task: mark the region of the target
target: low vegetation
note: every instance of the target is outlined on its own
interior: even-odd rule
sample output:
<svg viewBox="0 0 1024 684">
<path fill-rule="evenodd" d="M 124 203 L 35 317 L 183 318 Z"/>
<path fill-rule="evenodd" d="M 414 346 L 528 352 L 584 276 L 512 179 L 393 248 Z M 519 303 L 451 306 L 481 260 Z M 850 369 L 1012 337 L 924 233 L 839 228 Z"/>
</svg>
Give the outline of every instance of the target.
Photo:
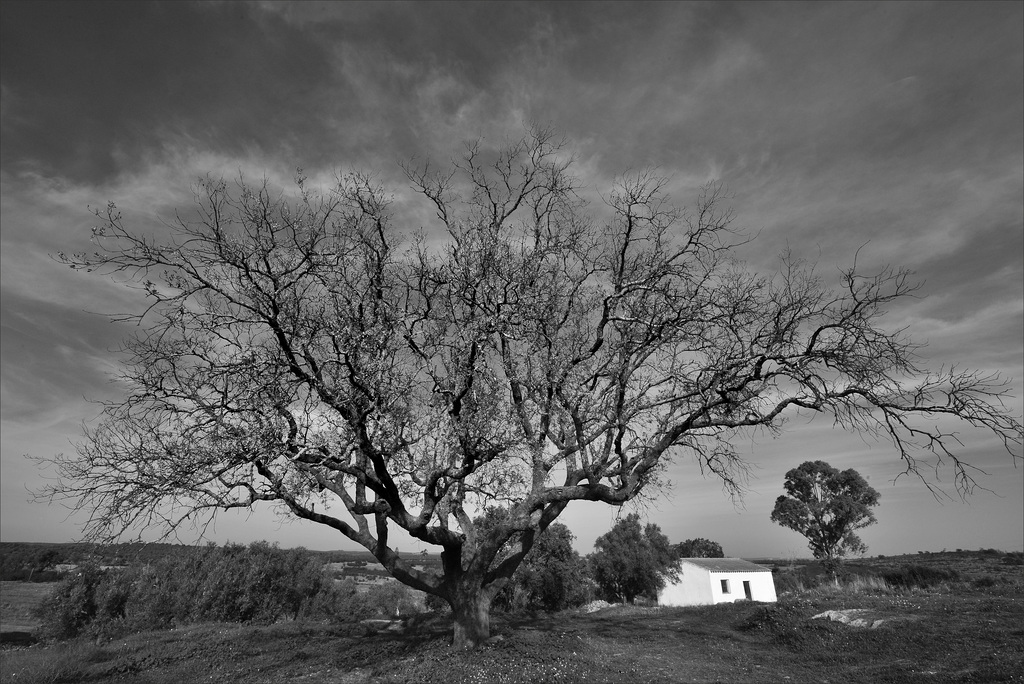
<svg viewBox="0 0 1024 684">
<path fill-rule="evenodd" d="M 450 647 L 451 616 L 431 611 L 407 589 L 391 581 L 357 593 L 351 580 L 316 582 L 301 552 L 260 545 L 195 550 L 187 569 L 183 554 L 159 569 L 177 576 L 179 600 L 137 585 L 146 566 L 104 572 L 85 569 L 64 581 L 45 607 L 47 641 L 28 647 L 5 646 L 0 678 L 4 682 L 224 682 L 504 682 L 726 681 L 731 682 L 1024 682 L 1024 576 L 1018 554 L 966 552 L 869 559 L 850 564 L 834 579 L 817 564 L 773 563 L 781 600 L 776 604 L 737 604 L 689 608 L 662 608 L 620 604 L 591 613 L 579 609 L 550 613 L 508 612 L 495 614 L 494 640 L 476 651 L 464 652 Z M 273 605 L 253 600 L 290 571 L 291 582 L 306 583 L 306 597 Z M 87 606 L 88 585 L 92 583 L 94 618 L 80 626 L 76 638 L 57 640 L 55 626 L 66 623 L 69 605 Z M 815 618 L 821 612 L 856 608 L 868 610 L 884 622 L 876 629 L 864 629 Z M 10 621 L 11 584 L 4 584 L 4 622 Z M 140 608 L 158 600 L 168 603 L 161 613 Z M 127 596 L 122 614 L 112 609 L 118 596 Z M 238 591 L 224 593 L 227 579 L 237 583 Z M 21 582 L 16 587 L 45 587 Z"/>
<path fill-rule="evenodd" d="M 334 581 L 319 558 L 303 549 L 283 550 L 265 543 L 248 545 L 209 546 L 163 556 L 155 562 L 106 569 L 94 563 L 84 563 L 57 583 L 38 608 L 39 638 L 48 641 L 60 641 L 80 637 L 111 639 L 138 632 L 175 628 L 195 623 L 228 622 L 269 625 L 283 620 L 319 620 L 348 621 L 422 611 L 422 603 L 411 591 L 392 582 L 359 593 L 353 580 Z"/>
</svg>

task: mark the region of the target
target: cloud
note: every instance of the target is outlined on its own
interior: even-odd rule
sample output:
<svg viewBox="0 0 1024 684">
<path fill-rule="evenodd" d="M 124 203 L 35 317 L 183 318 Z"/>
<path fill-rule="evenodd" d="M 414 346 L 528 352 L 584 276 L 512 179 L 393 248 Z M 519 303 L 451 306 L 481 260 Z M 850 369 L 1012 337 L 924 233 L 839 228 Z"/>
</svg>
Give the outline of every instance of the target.
<svg viewBox="0 0 1024 684">
<path fill-rule="evenodd" d="M 277 153 L 321 139 L 325 123 L 316 116 L 322 94 L 335 87 L 324 47 L 292 28 L 263 21 L 247 5 L 226 3 L 206 8 L 202 3 L 174 5 L 151 3 L 116 5 L 68 3 L 56 6 L 15 3 L 4 8 L 2 51 L 5 102 L 3 166 L 5 170 L 32 170 L 77 181 L 99 182 L 129 170 L 137 160 L 160 148 L 165 138 L 186 133 L 211 148 L 239 154 L 254 149 Z"/>
<path fill-rule="evenodd" d="M 760 236 L 740 253 L 754 270 L 771 271 L 785 248 L 819 263 L 818 271 L 833 283 L 860 247 L 858 264 L 867 270 L 906 265 L 924 282 L 920 298 L 893 308 L 885 321 L 929 342 L 928 363 L 956 362 L 1012 375 L 1011 392 L 1021 395 L 1024 192 L 1024 4 L 756 4 L 694 3 L 0 3 L 0 150 L 5 488 L 11 450 L 65 441 L 88 406 L 80 396 L 107 393 L 108 350 L 125 331 L 86 311 L 126 310 L 140 304 L 135 291 L 57 266 L 49 254 L 89 249 L 90 206 L 116 201 L 132 228 L 166 237 L 175 208 L 188 214 L 191 183 L 201 174 L 262 180 L 285 190 L 299 166 L 314 187 L 329 188 L 339 170 L 370 169 L 395 193 L 396 220 L 406 234 L 432 222 L 432 212 L 412 200 L 397 161 L 446 163 L 472 138 L 494 146 L 532 121 L 553 126 L 573 141 L 579 175 L 597 214 L 614 178 L 627 170 L 656 166 L 676 202 L 690 204 L 702 183 L 718 177 L 731 193 L 738 227 Z M 765 521 L 780 475 L 807 456 L 860 465 L 877 481 L 891 479 L 899 465 L 886 448 L 835 432 L 829 422 L 794 418 L 792 435 L 750 447 L 758 479 L 743 513 L 681 461 L 678 498 L 653 517 L 681 537 L 722 535 L 731 553 L 766 553 L 789 538 Z M 918 491 L 900 484 L 893 511 L 925 505 Z M 973 452 L 986 467 L 1001 468 L 1006 459 L 984 450 Z M 899 534 L 879 534 L 879 548 L 899 550 Z M 997 471 L 1007 484 L 1019 485 L 1021 473 Z M 4 496 L 4 534 L 14 512 Z M 591 526 L 576 536 L 591 539 L 602 531 Z"/>
<path fill-rule="evenodd" d="M 2 400 L 4 420 L 19 422 L 44 423 L 54 420 L 68 402 L 77 403 L 85 397 L 92 399 L 108 398 L 118 390 L 109 385 L 116 370 L 114 351 L 128 331 L 122 326 L 114 326 L 102 317 L 67 306 L 29 299 L 16 293 L 5 292 L 2 330 L 5 349 L 2 362 Z"/>
</svg>

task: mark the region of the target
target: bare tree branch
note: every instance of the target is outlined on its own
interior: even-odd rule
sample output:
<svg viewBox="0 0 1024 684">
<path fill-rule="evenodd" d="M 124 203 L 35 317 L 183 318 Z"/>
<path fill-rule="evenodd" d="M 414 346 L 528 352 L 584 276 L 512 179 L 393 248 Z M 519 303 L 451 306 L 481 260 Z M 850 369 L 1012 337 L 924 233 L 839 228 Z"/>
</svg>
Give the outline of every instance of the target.
<svg viewBox="0 0 1024 684">
<path fill-rule="evenodd" d="M 928 470 L 949 466 L 961 495 L 977 486 L 972 467 L 960 458 L 957 423 L 993 435 L 1014 460 L 1020 459 L 1021 424 L 1002 404 L 1008 387 L 1000 379 L 950 367 L 928 374 L 906 332 L 883 325 L 886 308 L 916 291 L 909 271 L 889 268 L 867 275 L 851 266 L 833 288 L 809 265 L 787 253 L 773 276 L 753 273 L 733 255 L 746 238 L 734 230 L 721 186 L 708 184 L 689 211 L 675 207 L 665 193 L 667 181 L 650 170 L 625 176 L 608 196 L 605 217 L 590 212 L 579 196 L 568 145 L 547 129 L 534 128 L 497 151 L 473 142 L 450 169 L 406 166 L 409 182 L 434 209 L 449 236 L 442 243 L 395 227 L 386 190 L 369 175 L 349 174 L 326 194 L 311 191 L 299 173 L 295 197 L 274 196 L 268 186 L 201 179 L 192 215 L 174 217 L 174 237 L 165 243 L 129 229 L 113 203 L 98 213 L 94 253 L 55 257 L 73 268 L 101 273 L 142 289 L 147 303 L 141 312 L 116 317 L 136 323 L 138 332 L 123 345 L 125 399 L 110 403 L 73 455 L 46 459 L 58 478 L 41 495 L 89 512 L 88 533 L 106 539 L 148 525 L 172 531 L 222 510 L 270 502 L 292 515 L 331 527 L 367 548 L 400 580 L 448 599 L 466 621 L 506 581 L 538 535 L 575 499 L 621 505 L 657 487 L 670 460 L 688 455 L 734 493 L 742 491 L 747 469 L 729 440 L 741 430 L 781 430 L 785 416 L 802 410 L 830 414 L 839 426 L 889 439 L 910 472 L 932 485 Z M 389 546 L 389 530 L 397 524 L 415 538 L 442 547 L 445 575 L 431 577 L 414 569 Z M 480 533 L 473 516 L 495 504 L 509 511 L 504 524 Z"/>
</svg>

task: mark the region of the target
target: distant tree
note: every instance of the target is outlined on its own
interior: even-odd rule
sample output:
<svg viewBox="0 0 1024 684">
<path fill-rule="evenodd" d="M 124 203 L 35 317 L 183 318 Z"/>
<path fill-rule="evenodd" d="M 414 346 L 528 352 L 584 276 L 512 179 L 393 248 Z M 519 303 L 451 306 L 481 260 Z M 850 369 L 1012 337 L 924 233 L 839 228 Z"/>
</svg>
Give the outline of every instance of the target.
<svg viewBox="0 0 1024 684">
<path fill-rule="evenodd" d="M 388 580 L 382 583 L 371 586 L 363 597 L 366 604 L 376 615 L 389 618 L 399 618 L 421 612 L 420 606 L 423 601 L 412 589 L 396 581 Z"/>
<path fill-rule="evenodd" d="M 716 542 L 701 538 L 689 539 L 674 546 L 674 555 L 678 558 L 724 558 L 724 553 L 722 547 Z"/>
<path fill-rule="evenodd" d="M 786 473 L 784 487 L 787 493 L 777 498 L 771 518 L 774 522 L 794 530 L 806 537 L 813 555 L 833 572 L 843 556 L 849 553 L 861 553 L 868 549 L 854 532 L 877 522 L 870 508 L 878 505 L 880 495 L 853 468 L 841 472 L 824 461 L 808 461 Z"/>
<path fill-rule="evenodd" d="M 572 545 L 574 537 L 568 527 L 556 522 L 540 537 L 506 586 L 495 599 L 495 604 L 509 609 L 526 609 L 552 612 L 586 603 L 591 595 L 591 582 L 586 563 Z"/>
<path fill-rule="evenodd" d="M 632 602 L 641 595 L 656 600 L 658 590 L 664 585 L 663 574 L 675 560 L 670 543 L 657 525 L 649 524 L 642 529 L 638 514 L 633 513 L 619 520 L 611 530 L 597 539 L 595 545 L 596 550 L 589 558 L 593 577 L 604 596 L 610 600 Z"/>
<path fill-rule="evenodd" d="M 45 549 L 38 554 L 33 560 L 28 580 L 32 581 L 33 575 L 37 572 L 44 572 L 55 565 L 60 559 L 60 553 L 55 549 Z"/>
<path fill-rule="evenodd" d="M 783 426 L 786 415 L 800 410 L 827 413 L 848 429 L 888 436 L 912 473 L 921 454 L 950 461 L 961 490 L 973 485 L 955 438 L 938 418 L 955 418 L 991 432 L 1014 456 L 1022 426 L 1001 402 L 1006 389 L 997 379 L 960 371 L 927 372 L 915 365 L 915 343 L 880 319 L 887 308 L 915 291 L 908 271 L 888 268 L 865 274 L 850 266 L 829 284 L 811 266 L 784 254 L 775 273 L 761 274 L 740 262 L 734 249 L 749 240 L 734 229 L 719 185 L 706 186 L 688 211 L 672 204 L 666 179 L 646 170 L 624 176 L 596 208 L 586 205 L 568 145 L 545 128 L 493 148 L 472 143 L 450 167 L 407 167 L 407 178 L 426 212 L 401 188 L 399 201 L 369 174 L 351 174 L 322 192 L 299 179 L 291 195 L 268 186 L 205 179 L 194 190 L 195 210 L 178 212 L 153 229 L 131 227 L 113 203 L 97 213 L 93 251 L 56 255 L 59 262 L 134 287 L 141 299 L 119 359 L 124 395 L 106 405 L 75 453 L 50 459 L 56 475 L 41 496 L 87 513 L 89 537 L 108 540 L 146 528 L 202 525 L 219 511 L 265 505 L 330 528 L 367 549 L 398 580 L 450 603 L 458 646 L 480 645 L 490 637 L 489 605 L 545 531 L 574 500 L 620 506 L 655 489 L 670 461 L 689 457 L 737 492 L 745 467 L 730 437 Z M 394 547 L 396 527 L 441 550 L 442 570 L 426 569 Z M 472 520 L 488 505 L 507 509 L 506 521 L 482 534 Z"/>
</svg>

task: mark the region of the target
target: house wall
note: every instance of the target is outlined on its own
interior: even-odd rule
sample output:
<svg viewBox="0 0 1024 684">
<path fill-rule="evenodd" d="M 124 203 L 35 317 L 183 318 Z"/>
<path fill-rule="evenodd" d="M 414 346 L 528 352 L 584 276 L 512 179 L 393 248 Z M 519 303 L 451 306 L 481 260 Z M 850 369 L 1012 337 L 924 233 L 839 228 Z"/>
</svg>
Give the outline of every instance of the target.
<svg viewBox="0 0 1024 684">
<path fill-rule="evenodd" d="M 769 572 L 762 572 L 760 573 L 751 573 L 752 577 L 753 600 L 761 602 L 777 602 L 777 595 L 773 579 L 773 573 Z"/>
<path fill-rule="evenodd" d="M 777 602 L 777 597 L 771 572 L 714 572 L 683 562 L 674 582 L 669 580 L 658 594 L 658 604 L 664 606 L 681 606 L 704 605 L 745 600 L 743 581 L 750 582 L 751 600 L 761 602 Z M 726 594 L 722 592 L 721 583 L 723 579 L 728 579 L 730 592 Z"/>
<path fill-rule="evenodd" d="M 751 600 L 761 602 L 777 602 L 777 597 L 771 572 L 710 572 L 711 579 L 712 603 L 732 602 L 746 599 L 743 582 L 750 582 L 751 594 Z M 723 593 L 721 583 L 723 579 L 728 580 L 730 590 L 728 594 Z"/>
<path fill-rule="evenodd" d="M 682 606 L 710 604 L 714 603 L 708 570 L 689 565 L 684 563 L 677 573 L 675 582 L 668 580 L 665 586 L 658 593 L 658 604 L 664 606 Z"/>
</svg>

